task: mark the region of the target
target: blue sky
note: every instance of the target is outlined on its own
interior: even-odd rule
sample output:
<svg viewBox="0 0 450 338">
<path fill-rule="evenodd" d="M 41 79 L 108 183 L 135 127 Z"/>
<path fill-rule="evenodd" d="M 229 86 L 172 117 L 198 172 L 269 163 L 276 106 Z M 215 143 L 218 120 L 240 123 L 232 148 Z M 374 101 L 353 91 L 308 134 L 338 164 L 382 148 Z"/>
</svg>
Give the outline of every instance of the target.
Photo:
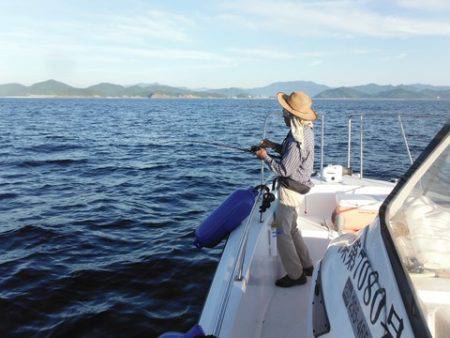
<svg viewBox="0 0 450 338">
<path fill-rule="evenodd" d="M 334 86 L 360 84 L 374 82 L 382 84 L 417 83 L 450 85 L 450 0 L 373 0 L 275 1 L 271 0 L 249 1 L 125 1 L 80 0 L 76 1 L 24 1 L 0 0 L 0 83 L 17 82 L 28 84 L 52 78 L 78 86 L 84 86 L 104 81 L 123 84 L 159 82 L 166 84 L 198 88 L 202 87 L 257 86 L 276 81 L 309 80 Z"/>
</svg>

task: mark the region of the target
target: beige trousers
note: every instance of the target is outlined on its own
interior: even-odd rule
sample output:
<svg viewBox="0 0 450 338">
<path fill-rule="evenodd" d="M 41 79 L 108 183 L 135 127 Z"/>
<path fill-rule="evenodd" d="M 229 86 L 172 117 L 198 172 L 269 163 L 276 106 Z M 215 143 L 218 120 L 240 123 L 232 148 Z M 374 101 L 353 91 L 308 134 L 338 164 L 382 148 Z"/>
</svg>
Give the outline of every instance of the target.
<svg viewBox="0 0 450 338">
<path fill-rule="evenodd" d="M 293 279 L 297 279 L 303 274 L 303 267 L 307 268 L 313 266 L 308 249 L 303 239 L 299 230 L 297 221 L 298 217 L 296 207 L 287 205 L 280 203 L 275 213 L 273 226 L 277 228 L 277 242 L 278 252 L 284 267 L 289 277 Z"/>
</svg>

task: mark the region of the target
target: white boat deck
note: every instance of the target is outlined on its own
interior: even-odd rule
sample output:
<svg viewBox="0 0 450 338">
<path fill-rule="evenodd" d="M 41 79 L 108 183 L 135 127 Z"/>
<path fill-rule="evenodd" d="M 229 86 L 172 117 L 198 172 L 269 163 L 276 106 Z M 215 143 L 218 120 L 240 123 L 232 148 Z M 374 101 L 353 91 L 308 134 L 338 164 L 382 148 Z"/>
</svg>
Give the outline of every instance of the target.
<svg viewBox="0 0 450 338">
<path fill-rule="evenodd" d="M 309 276 L 307 284 L 290 288 L 281 288 L 274 286 L 274 291 L 262 324 L 262 338 L 285 337 L 301 337 L 306 334 L 307 327 L 306 322 L 306 314 L 308 310 L 311 285 L 311 279 Z M 299 222 L 301 231 L 304 239 L 310 251 L 311 257 L 315 265 L 322 257 L 330 240 L 328 237 L 328 231 L 322 227 L 317 219 L 300 217 Z M 281 263 L 279 262 L 281 271 Z"/>
<path fill-rule="evenodd" d="M 266 213 L 262 225 L 257 219 L 248 225 L 248 235 L 243 262 L 243 281 L 236 281 L 238 256 L 240 241 L 243 237 L 245 227 L 238 228 L 230 235 L 215 276 L 199 322 L 206 332 L 222 338 L 232 338 L 249 337 L 260 338 L 307 337 L 307 316 L 310 305 L 311 277 L 307 284 L 286 289 L 274 286 L 275 280 L 285 274 L 276 249 L 276 236 L 271 228 L 272 216 L 276 206 L 275 202 Z M 299 228 L 308 247 L 314 264 L 321 260 L 331 239 L 337 237 L 338 233 L 330 229 L 332 212 L 336 207 L 336 192 L 354 192 L 369 195 L 391 190 L 394 184 L 392 183 L 346 176 L 342 182 L 330 183 L 314 179 L 315 186 L 305 197 L 305 202 L 299 210 Z"/>
</svg>

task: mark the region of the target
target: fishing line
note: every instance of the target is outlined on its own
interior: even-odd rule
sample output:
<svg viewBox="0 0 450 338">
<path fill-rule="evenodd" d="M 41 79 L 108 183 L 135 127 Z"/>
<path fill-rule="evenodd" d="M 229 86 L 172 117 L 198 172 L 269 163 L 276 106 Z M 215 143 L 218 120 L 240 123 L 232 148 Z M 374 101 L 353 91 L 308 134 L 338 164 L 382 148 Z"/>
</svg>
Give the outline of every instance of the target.
<svg viewBox="0 0 450 338">
<path fill-rule="evenodd" d="M 185 141 L 174 141 L 171 143 L 192 144 L 198 144 L 218 147 L 243 152 L 255 154 L 259 150 L 268 147 L 264 145 L 254 145 L 249 148 L 245 148 L 217 142 L 201 141 L 187 140 Z M 266 137 L 268 124 L 269 120 L 273 113 L 277 113 L 270 110 L 266 115 L 264 119 L 262 134 L 262 139 L 263 141 Z M 261 160 L 260 177 L 260 185 L 264 185 L 265 180 L 264 179 L 264 161 Z"/>
<path fill-rule="evenodd" d="M 249 148 L 244 148 L 221 143 L 205 141 L 175 141 L 172 143 L 189 144 L 199 144 L 212 146 L 224 148 L 243 152 L 255 154 L 258 150 L 262 149 L 266 149 L 268 147 L 265 145 L 256 145 L 252 146 Z"/>
</svg>

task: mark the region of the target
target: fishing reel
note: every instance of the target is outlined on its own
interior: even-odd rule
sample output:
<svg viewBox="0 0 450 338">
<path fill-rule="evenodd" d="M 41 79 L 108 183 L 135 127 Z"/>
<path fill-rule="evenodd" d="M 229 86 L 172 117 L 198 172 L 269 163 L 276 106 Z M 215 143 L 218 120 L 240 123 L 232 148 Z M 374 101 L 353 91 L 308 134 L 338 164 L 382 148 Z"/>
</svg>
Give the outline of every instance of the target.
<svg viewBox="0 0 450 338">
<path fill-rule="evenodd" d="M 264 190 L 262 202 L 260 207 L 259 210 L 261 214 L 265 212 L 266 210 L 270 208 L 272 202 L 275 201 L 275 197 L 273 193 L 272 194 L 268 186 L 264 185 L 259 185 L 255 187 L 255 189 L 260 190 Z"/>
<path fill-rule="evenodd" d="M 256 153 L 258 151 L 262 149 L 265 149 L 269 147 L 265 145 L 253 145 L 255 146 L 251 146 L 249 151 L 252 153 Z"/>
</svg>

